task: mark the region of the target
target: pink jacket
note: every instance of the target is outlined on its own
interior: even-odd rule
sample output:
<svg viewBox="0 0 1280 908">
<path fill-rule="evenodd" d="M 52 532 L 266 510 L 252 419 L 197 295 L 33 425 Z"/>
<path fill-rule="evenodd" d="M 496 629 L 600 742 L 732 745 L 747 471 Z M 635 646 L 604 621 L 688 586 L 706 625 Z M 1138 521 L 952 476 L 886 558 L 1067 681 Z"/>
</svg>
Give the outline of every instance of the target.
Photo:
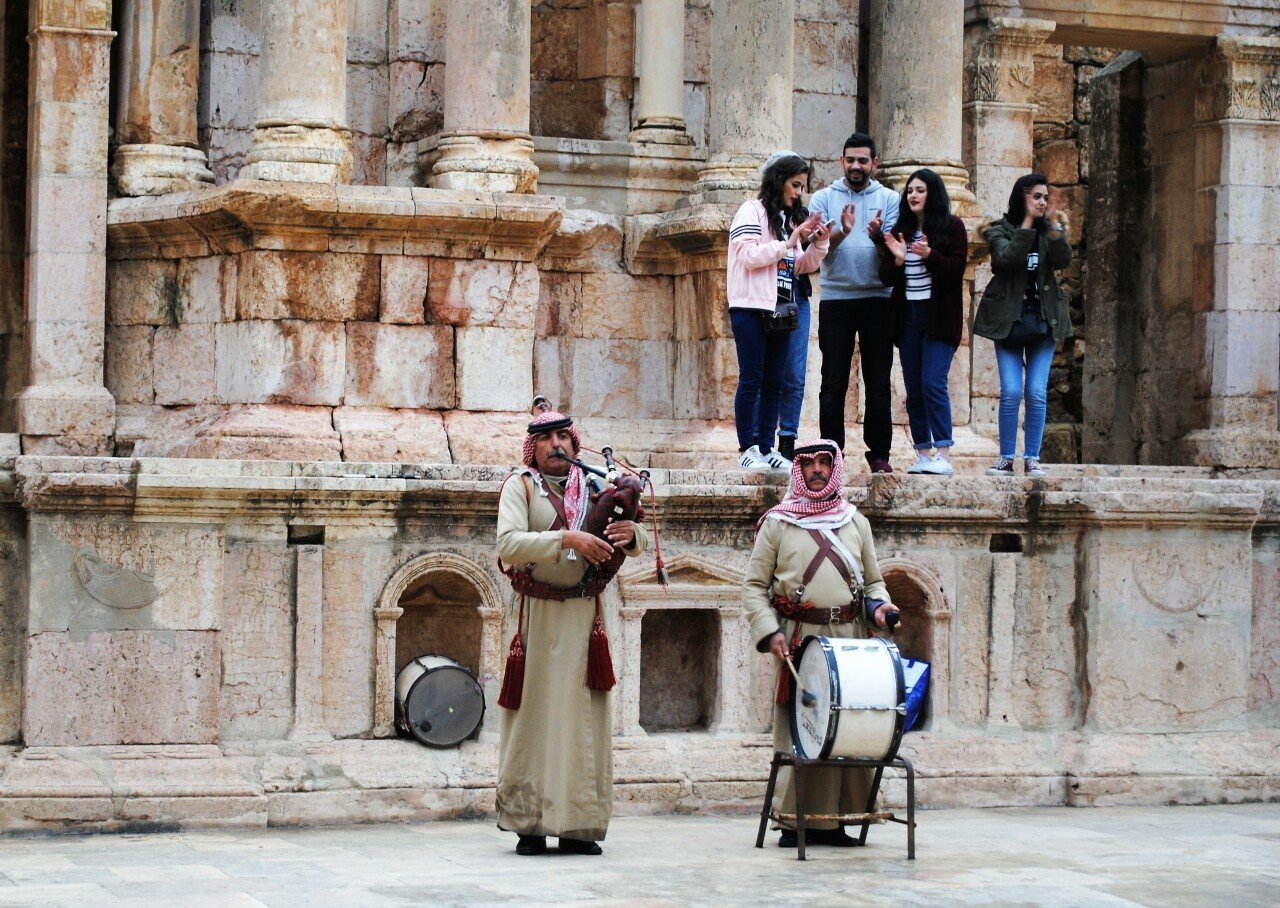
<svg viewBox="0 0 1280 908">
<path fill-rule="evenodd" d="M 734 217 L 730 230 L 727 271 L 727 294 L 729 307 L 773 311 L 777 301 L 777 263 L 786 257 L 786 241 L 772 239 L 765 208 L 759 200 L 744 202 Z M 795 258 L 795 275 L 816 272 L 828 252 L 829 241 L 814 242 Z"/>
</svg>

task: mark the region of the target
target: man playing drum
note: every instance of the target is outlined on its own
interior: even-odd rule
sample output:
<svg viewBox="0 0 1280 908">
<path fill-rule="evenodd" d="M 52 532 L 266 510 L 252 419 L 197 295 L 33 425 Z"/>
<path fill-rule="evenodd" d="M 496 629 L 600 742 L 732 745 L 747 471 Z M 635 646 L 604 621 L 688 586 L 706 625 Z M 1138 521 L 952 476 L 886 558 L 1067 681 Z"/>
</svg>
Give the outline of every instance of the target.
<svg viewBox="0 0 1280 908">
<path fill-rule="evenodd" d="M 787 692 L 791 672 L 784 663 L 807 635 L 834 637 L 865 637 L 869 620 L 884 629 L 889 613 L 897 614 L 880 573 L 869 523 L 843 496 L 843 455 L 833 441 L 821 439 L 795 449 L 788 493 L 781 504 L 766 512 L 757 526 L 755 545 L 744 577 L 742 598 L 759 652 L 772 652 L 778 659 L 778 691 Z M 816 768 L 805 771 L 805 814 L 833 815 L 863 812 L 873 775 L 870 769 Z M 806 822 L 806 844 L 850 846 L 858 844 L 836 821 L 810 820 Z M 795 815 L 793 771 L 785 766 L 780 772 L 772 810 Z M 773 732 L 775 749 L 788 752 L 793 748 L 789 718 L 782 709 L 775 709 Z M 797 839 L 795 828 L 782 828 L 779 846 L 796 847 Z"/>
<path fill-rule="evenodd" d="M 590 568 L 609 559 L 615 547 L 631 557 L 644 551 L 649 539 L 643 524 L 617 520 L 606 527 L 607 542 L 581 528 L 589 505 L 587 482 L 582 470 L 557 454 L 577 456 L 582 440 L 571 419 L 548 408 L 529 424 L 523 450 L 524 469 L 504 483 L 500 496 L 497 535 L 498 556 L 517 594 L 518 617 L 499 704 L 503 707 L 497 792 L 498 826 L 518 834 L 517 854 L 532 855 L 546 852 L 546 836 L 557 836 L 561 852 L 598 855 L 612 812 L 612 763 L 610 693 L 613 681 L 599 596 L 609 580 Z"/>
</svg>

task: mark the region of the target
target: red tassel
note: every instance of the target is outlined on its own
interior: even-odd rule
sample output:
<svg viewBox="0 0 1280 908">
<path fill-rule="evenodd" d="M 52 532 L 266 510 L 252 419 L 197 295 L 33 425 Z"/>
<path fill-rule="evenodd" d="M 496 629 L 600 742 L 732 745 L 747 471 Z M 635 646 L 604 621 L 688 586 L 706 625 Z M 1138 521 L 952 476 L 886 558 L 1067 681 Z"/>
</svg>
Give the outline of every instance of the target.
<svg viewBox="0 0 1280 908">
<path fill-rule="evenodd" d="M 498 701 L 498 705 L 506 709 L 517 710 L 521 706 L 525 664 L 525 655 L 518 630 L 511 643 L 506 665 L 503 682 Z"/>
<path fill-rule="evenodd" d="M 498 705 L 506 709 L 519 710 L 522 701 L 525 663 L 525 653 L 521 637 L 523 623 L 524 597 L 521 596 L 517 628 L 510 645 L 502 686 L 498 700 Z"/>
<path fill-rule="evenodd" d="M 775 701 L 778 706 L 785 706 L 789 701 L 791 676 L 786 670 L 780 670 L 777 692 Z"/>
<path fill-rule="evenodd" d="M 587 685 L 590 690 L 609 691 L 616 685 L 616 679 L 612 663 L 607 634 L 599 610 L 599 602 L 597 598 L 597 611 L 589 642 L 587 677 Z"/>
</svg>

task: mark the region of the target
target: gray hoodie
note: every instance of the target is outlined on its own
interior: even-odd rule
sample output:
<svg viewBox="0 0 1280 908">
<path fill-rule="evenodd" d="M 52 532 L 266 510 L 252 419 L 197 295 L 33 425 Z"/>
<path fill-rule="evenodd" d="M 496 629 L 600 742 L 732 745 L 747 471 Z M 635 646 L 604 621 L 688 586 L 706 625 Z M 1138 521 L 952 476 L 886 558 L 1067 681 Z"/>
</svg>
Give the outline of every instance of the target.
<svg viewBox="0 0 1280 908">
<path fill-rule="evenodd" d="M 884 232 L 888 232 L 896 223 L 899 207 L 899 195 L 873 179 L 864 190 L 857 192 L 851 189 L 845 179 L 841 178 L 815 193 L 810 202 L 810 211 L 822 211 L 826 220 L 839 222 L 841 212 L 845 205 L 852 203 L 856 206 L 856 220 L 852 233 L 826 256 L 821 267 L 821 295 L 824 300 L 873 297 L 889 298 L 891 290 L 879 280 L 879 261 L 876 246 L 867 234 L 867 226 L 877 210 L 881 211 Z"/>
</svg>

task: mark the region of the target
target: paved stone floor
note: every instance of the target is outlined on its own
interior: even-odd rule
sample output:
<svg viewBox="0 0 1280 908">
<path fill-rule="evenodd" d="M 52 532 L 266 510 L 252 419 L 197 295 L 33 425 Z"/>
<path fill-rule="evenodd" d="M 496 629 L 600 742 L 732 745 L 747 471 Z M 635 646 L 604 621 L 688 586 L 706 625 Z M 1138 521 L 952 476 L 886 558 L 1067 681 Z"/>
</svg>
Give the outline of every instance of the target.
<svg viewBox="0 0 1280 908">
<path fill-rule="evenodd" d="M 795 905 L 1022 905 L 1274 906 L 1280 904 L 1280 805 L 1239 806 L 1159 808 L 956 810 L 921 812 L 915 862 L 905 860 L 905 830 L 898 826 L 873 827 L 865 849 L 814 848 L 804 865 L 777 847 L 772 833 L 763 852 L 753 849 L 755 822 L 747 817 L 643 817 L 615 819 L 601 859 L 575 856 L 516 857 L 513 838 L 486 821 L 328 828 L 0 838 L 0 906 L 273 906 L 339 906 L 539 904 L 596 904 L 650 906 L 789 903 Z"/>
</svg>

